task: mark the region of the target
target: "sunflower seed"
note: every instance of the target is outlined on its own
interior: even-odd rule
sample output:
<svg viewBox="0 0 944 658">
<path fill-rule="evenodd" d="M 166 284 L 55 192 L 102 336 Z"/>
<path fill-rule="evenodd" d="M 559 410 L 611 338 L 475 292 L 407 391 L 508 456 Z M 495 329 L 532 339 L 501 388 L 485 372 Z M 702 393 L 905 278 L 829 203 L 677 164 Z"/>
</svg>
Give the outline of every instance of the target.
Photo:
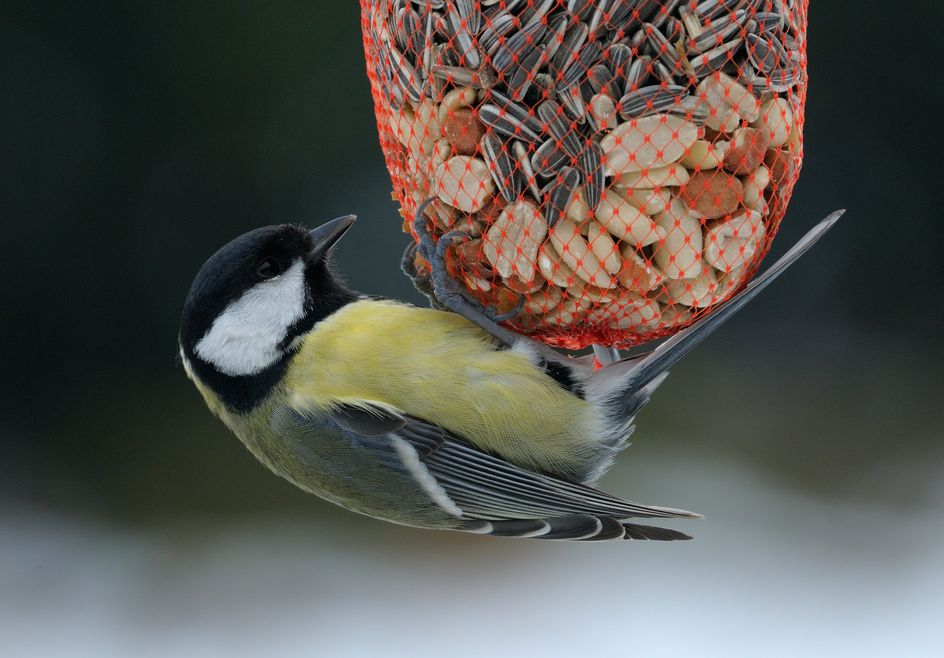
<svg viewBox="0 0 944 658">
<path fill-rule="evenodd" d="M 536 200 L 541 200 L 540 190 L 537 185 L 535 173 L 531 166 L 530 160 L 527 149 L 520 141 L 514 141 L 513 146 L 514 154 L 526 184 Z"/>
<path fill-rule="evenodd" d="M 461 62 L 470 68 L 477 69 L 481 63 L 480 55 L 473 39 L 474 35 L 470 29 L 468 17 L 462 17 L 460 9 L 456 6 L 450 6 L 447 15 L 449 25 L 455 36 L 455 45 Z"/>
<path fill-rule="evenodd" d="M 647 24 L 643 26 L 647 34 L 647 40 L 650 49 L 654 57 L 661 62 L 671 71 L 673 71 L 680 67 L 676 51 L 662 32 L 652 24 Z"/>
<path fill-rule="evenodd" d="M 783 25 L 783 19 L 779 14 L 772 12 L 758 12 L 751 17 L 757 24 L 758 31 L 763 32 L 774 32 Z"/>
<path fill-rule="evenodd" d="M 594 211 L 601 200 L 605 182 L 605 174 L 602 163 L 603 153 L 601 145 L 594 141 L 590 141 L 581 157 L 581 171 L 585 184 L 585 190 L 588 206 Z"/>
<path fill-rule="evenodd" d="M 496 131 L 506 136 L 524 139 L 530 142 L 539 143 L 541 139 L 540 135 L 534 131 L 524 122 L 502 108 L 492 104 L 486 104 L 479 107 L 479 119 L 486 125 L 491 127 Z"/>
<path fill-rule="evenodd" d="M 565 152 L 574 157 L 579 157 L 583 149 L 580 141 L 577 136 L 564 118 L 561 106 L 556 101 L 548 100 L 540 104 L 537 109 L 538 117 L 545 125 L 552 138 L 558 141 Z"/>
<path fill-rule="evenodd" d="M 459 16 L 463 23 L 466 29 L 473 37 L 478 35 L 482 28 L 483 21 L 481 12 L 478 7 L 478 3 L 474 0 L 454 0 Z"/>
<path fill-rule="evenodd" d="M 483 6 L 490 7 L 494 7 L 499 10 L 503 10 L 508 12 L 512 12 L 525 0 L 483 0 L 482 2 Z"/>
<path fill-rule="evenodd" d="M 698 55 L 690 59 L 694 75 L 698 78 L 702 79 L 718 71 L 722 71 L 727 63 L 732 61 L 735 53 L 741 47 L 743 40 L 739 38 L 730 42 L 726 43 L 703 54 Z"/>
<path fill-rule="evenodd" d="M 513 101 L 503 93 L 496 89 L 492 89 L 489 93 L 490 100 L 501 108 L 507 113 L 512 116 L 525 125 L 534 133 L 540 133 L 544 130 L 541 122 L 535 117 L 534 113 L 523 106 Z"/>
<path fill-rule="evenodd" d="M 679 6 L 680 0 L 664 0 L 658 4 L 658 12 L 655 17 L 651 20 L 651 24 L 658 29 L 663 27 Z"/>
<path fill-rule="evenodd" d="M 560 148 L 558 141 L 552 138 L 546 141 L 536 150 L 531 159 L 532 168 L 539 176 L 548 176 L 573 159 Z"/>
<path fill-rule="evenodd" d="M 401 87 L 394 82 L 391 72 L 385 64 L 378 67 L 378 77 L 380 81 L 380 85 L 386 94 L 390 96 L 392 107 L 397 110 L 401 108 L 405 101 L 405 93 Z"/>
<path fill-rule="evenodd" d="M 634 4 L 634 11 L 638 12 L 638 26 L 648 22 L 652 22 L 656 18 L 661 7 L 662 0 L 637 0 Z"/>
<path fill-rule="evenodd" d="M 696 6 L 695 11 L 703 21 L 713 21 L 719 17 L 733 12 L 746 4 L 747 0 L 705 0 Z"/>
<path fill-rule="evenodd" d="M 572 167 L 563 167 L 557 172 L 557 177 L 542 189 L 542 194 L 546 201 L 545 215 L 548 227 L 553 227 L 566 212 L 568 207 L 575 197 L 580 183 L 580 173 Z"/>
<path fill-rule="evenodd" d="M 747 49 L 749 60 L 756 68 L 760 72 L 767 75 L 777 69 L 780 64 L 778 55 L 766 39 L 755 34 L 748 34 L 747 39 Z"/>
<path fill-rule="evenodd" d="M 561 79 L 562 86 L 568 86 L 579 81 L 588 69 L 592 66 L 601 58 L 603 53 L 602 48 L 599 43 L 595 41 L 591 41 L 582 47 L 577 58 L 565 71 Z"/>
<path fill-rule="evenodd" d="M 520 13 L 519 18 L 522 25 L 526 28 L 530 26 L 541 22 L 558 0 L 530 0 L 526 9 Z"/>
<path fill-rule="evenodd" d="M 695 40 L 703 33 L 705 28 L 696 13 L 688 7 L 682 7 L 680 10 L 681 20 L 689 39 Z"/>
<path fill-rule="evenodd" d="M 499 40 L 499 45 L 495 52 L 492 62 L 493 67 L 500 73 L 505 73 L 529 51 L 543 39 L 546 28 L 543 24 L 536 23 L 514 34 L 503 43 Z"/>
<path fill-rule="evenodd" d="M 662 113 L 677 105 L 686 94 L 686 88 L 675 85 L 664 86 L 660 85 L 654 85 L 641 88 L 622 97 L 619 102 L 619 112 L 624 119 L 637 118 L 651 114 Z"/>
<path fill-rule="evenodd" d="M 746 21 L 747 13 L 745 10 L 738 10 L 736 13 L 712 24 L 712 26 L 704 31 L 699 37 L 694 40 L 694 46 L 693 50 L 698 53 L 702 53 L 712 49 L 724 43 L 738 31 Z"/>
<path fill-rule="evenodd" d="M 593 12 L 595 0 L 568 0 L 567 7 L 567 12 L 578 20 L 587 20 Z"/>
<path fill-rule="evenodd" d="M 432 67 L 432 75 L 440 79 L 460 87 L 472 87 L 478 89 L 490 89 L 496 84 L 497 79 L 491 71 L 486 67 L 476 71 L 463 67 L 437 65 Z"/>
<path fill-rule="evenodd" d="M 417 26 L 419 19 L 418 14 L 410 8 L 406 7 L 400 9 L 395 16 L 394 32 L 397 46 L 403 51 L 408 51 L 412 48 L 414 36 L 418 31 Z"/>
<path fill-rule="evenodd" d="M 492 177 L 503 198 L 510 203 L 515 202 L 523 190 L 523 182 L 518 173 L 515 161 L 508 150 L 508 146 L 494 135 L 486 134 L 482 139 L 480 143 L 481 152 L 489 168 Z"/>
<path fill-rule="evenodd" d="M 573 84 L 568 87 L 558 87 L 557 96 L 565 110 L 572 118 L 579 122 L 584 122 L 586 115 L 586 106 L 579 84 Z"/>
<path fill-rule="evenodd" d="M 422 83 L 419 75 L 404 55 L 399 52 L 396 48 L 391 46 L 389 50 L 391 62 L 394 68 L 393 75 L 394 82 L 413 103 L 418 103 L 422 96 Z"/>
<path fill-rule="evenodd" d="M 660 28 L 662 32 L 670 42 L 674 43 L 684 35 L 684 28 L 680 20 L 670 16 Z"/>
<path fill-rule="evenodd" d="M 426 17 L 424 32 L 424 42 L 421 55 L 424 77 L 428 79 L 432 73 L 433 60 L 435 51 L 435 46 L 433 38 L 435 21 L 433 13 L 429 13 Z"/>
<path fill-rule="evenodd" d="M 777 8 L 777 12 L 781 15 L 783 21 L 782 25 L 784 29 L 789 29 L 795 34 L 799 32 L 797 21 L 796 7 L 790 7 L 785 0 L 773 0 Z"/>
<path fill-rule="evenodd" d="M 793 87 L 800 83 L 801 76 L 800 71 L 789 68 L 783 68 L 774 71 L 769 74 L 767 78 L 769 90 L 779 93 L 786 93 Z"/>
<path fill-rule="evenodd" d="M 612 97 L 618 95 L 617 88 L 615 84 L 616 78 L 612 71 L 605 64 L 598 64 L 590 69 L 587 73 L 588 81 L 593 92 L 593 95 L 604 93 Z"/>
<path fill-rule="evenodd" d="M 548 21 L 548 29 L 544 39 L 545 57 L 545 63 L 552 61 L 559 49 L 563 43 L 570 21 L 566 15 L 561 14 L 554 17 Z"/>
<path fill-rule="evenodd" d="M 652 64 L 653 69 L 657 78 L 667 85 L 675 85 L 677 82 L 674 76 L 673 70 L 668 67 L 660 61 L 656 60 Z"/>
<path fill-rule="evenodd" d="M 678 103 L 666 110 L 667 114 L 680 117 L 690 122 L 699 125 L 705 125 L 710 115 L 710 108 L 699 100 L 696 96 L 688 95 L 679 99 Z"/>
<path fill-rule="evenodd" d="M 624 94 L 637 89 L 646 80 L 650 73 L 651 69 L 651 60 L 647 57 L 641 57 L 632 62 L 627 70 L 624 90 Z"/>
<path fill-rule="evenodd" d="M 515 28 L 516 19 L 511 15 L 504 11 L 500 11 L 494 17 L 490 18 L 481 33 L 478 42 L 481 49 L 491 57 L 494 57 L 495 52 L 500 44 L 500 37 L 506 36 L 509 32 Z"/>
<path fill-rule="evenodd" d="M 613 4 L 614 0 L 597 0 L 594 10 L 588 25 L 590 35 L 595 35 L 601 27 L 604 27 L 604 16 L 608 14 L 609 7 Z"/>
<path fill-rule="evenodd" d="M 625 76 L 627 66 L 632 58 L 632 49 L 627 45 L 623 43 L 615 43 L 608 48 L 604 54 L 604 59 L 617 78 Z"/>
<path fill-rule="evenodd" d="M 569 67 L 575 60 L 578 52 L 582 47 L 589 35 L 589 31 L 586 24 L 581 22 L 568 29 L 565 34 L 564 39 L 555 55 L 551 60 L 551 64 L 554 71 L 562 71 Z"/>
<path fill-rule="evenodd" d="M 607 27 L 614 30 L 619 30 L 626 29 L 627 20 L 639 2 L 628 2 L 624 0 L 615 0 L 607 14 Z"/>
<path fill-rule="evenodd" d="M 541 47 L 530 52 L 519 65 L 514 68 L 508 83 L 508 86 L 511 91 L 514 100 L 519 101 L 523 100 L 530 89 L 538 70 L 542 63 L 544 58 L 544 52 Z"/>
</svg>

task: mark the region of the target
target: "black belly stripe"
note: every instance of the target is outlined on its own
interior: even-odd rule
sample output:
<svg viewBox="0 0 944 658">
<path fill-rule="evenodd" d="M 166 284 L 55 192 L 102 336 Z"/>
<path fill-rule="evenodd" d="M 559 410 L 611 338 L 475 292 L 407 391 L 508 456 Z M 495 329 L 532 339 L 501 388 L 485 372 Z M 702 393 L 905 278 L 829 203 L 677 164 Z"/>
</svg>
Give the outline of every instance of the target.
<svg viewBox="0 0 944 658">
<path fill-rule="evenodd" d="M 567 367 L 561 364 L 547 361 L 542 359 L 540 365 L 548 375 L 552 377 L 563 388 L 569 392 L 583 399 L 584 394 L 583 387 L 579 381 L 574 377 L 571 370 Z"/>
</svg>

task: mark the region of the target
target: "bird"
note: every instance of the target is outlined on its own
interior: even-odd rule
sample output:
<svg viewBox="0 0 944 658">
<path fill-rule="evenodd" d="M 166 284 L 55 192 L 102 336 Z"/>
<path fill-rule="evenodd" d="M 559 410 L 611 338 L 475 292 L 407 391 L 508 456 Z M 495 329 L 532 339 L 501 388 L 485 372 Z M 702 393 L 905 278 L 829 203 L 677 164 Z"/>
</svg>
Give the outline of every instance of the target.
<svg viewBox="0 0 944 658">
<path fill-rule="evenodd" d="M 592 356 L 569 356 L 500 325 L 436 278 L 443 309 L 427 308 L 351 290 L 336 271 L 331 248 L 355 225 L 354 215 L 337 218 L 312 230 L 293 224 L 266 226 L 240 235 L 214 253 L 198 271 L 186 297 L 178 335 L 180 362 L 208 406 L 264 466 L 303 490 L 356 513 L 407 526 L 496 536 L 579 541 L 691 539 L 685 532 L 652 524 L 651 519 L 698 519 L 701 515 L 681 509 L 628 502 L 595 486 L 630 439 L 637 414 L 668 375 L 668 368 L 766 287 L 835 224 L 842 212 L 838 211 L 821 222 L 765 272 L 709 314 L 646 353 L 601 366 Z"/>
</svg>

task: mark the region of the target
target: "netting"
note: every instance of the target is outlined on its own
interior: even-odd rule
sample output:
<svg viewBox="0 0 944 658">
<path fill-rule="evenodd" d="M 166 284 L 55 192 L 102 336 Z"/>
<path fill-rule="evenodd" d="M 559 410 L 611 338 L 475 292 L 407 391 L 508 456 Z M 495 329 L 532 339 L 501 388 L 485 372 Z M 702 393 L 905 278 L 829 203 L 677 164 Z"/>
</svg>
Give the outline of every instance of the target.
<svg viewBox="0 0 944 658">
<path fill-rule="evenodd" d="M 806 88 L 806 0 L 361 0 L 365 50 L 382 146 L 407 230 L 417 238 L 416 227 L 434 239 L 450 236 L 444 259 L 448 273 L 482 304 L 512 316 L 506 324 L 550 344 L 577 349 L 592 343 L 628 347 L 676 332 L 740 289 L 756 270 L 779 226 L 801 166 Z M 420 275 L 431 265 L 418 256 L 412 264 Z"/>
</svg>

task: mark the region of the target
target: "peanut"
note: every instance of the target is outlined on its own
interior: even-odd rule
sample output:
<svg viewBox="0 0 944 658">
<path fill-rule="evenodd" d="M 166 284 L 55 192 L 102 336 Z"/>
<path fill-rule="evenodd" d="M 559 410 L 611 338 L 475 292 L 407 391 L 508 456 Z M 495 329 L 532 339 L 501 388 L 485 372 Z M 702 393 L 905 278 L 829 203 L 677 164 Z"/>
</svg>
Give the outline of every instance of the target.
<svg viewBox="0 0 944 658">
<path fill-rule="evenodd" d="M 532 201 L 522 200 L 506 207 L 488 230 L 484 242 L 484 253 L 486 258 L 500 275 L 507 279 L 515 275 L 524 282 L 531 282 L 535 275 L 538 250 L 547 233 L 546 223 L 538 207 Z"/>
<path fill-rule="evenodd" d="M 615 279 L 606 272 L 600 259 L 594 254 L 586 240 L 579 232 L 576 226 L 569 219 L 563 218 L 550 230 L 550 244 L 560 257 L 562 261 L 568 265 L 580 279 L 589 284 L 605 288 L 613 288 L 616 284 Z"/>
<path fill-rule="evenodd" d="M 674 199 L 669 210 L 655 217 L 655 221 L 665 233 L 665 240 L 655 248 L 654 256 L 656 263 L 665 276 L 671 279 L 682 279 L 695 276 L 700 272 L 703 244 L 703 240 L 700 222 L 680 200 Z"/>
<path fill-rule="evenodd" d="M 653 219 L 628 202 L 613 189 L 609 189 L 604 192 L 603 197 L 595 213 L 596 220 L 612 235 L 618 239 L 630 242 L 639 246 L 645 246 L 653 243 L 664 237 L 664 233 L 656 224 Z"/>
</svg>

